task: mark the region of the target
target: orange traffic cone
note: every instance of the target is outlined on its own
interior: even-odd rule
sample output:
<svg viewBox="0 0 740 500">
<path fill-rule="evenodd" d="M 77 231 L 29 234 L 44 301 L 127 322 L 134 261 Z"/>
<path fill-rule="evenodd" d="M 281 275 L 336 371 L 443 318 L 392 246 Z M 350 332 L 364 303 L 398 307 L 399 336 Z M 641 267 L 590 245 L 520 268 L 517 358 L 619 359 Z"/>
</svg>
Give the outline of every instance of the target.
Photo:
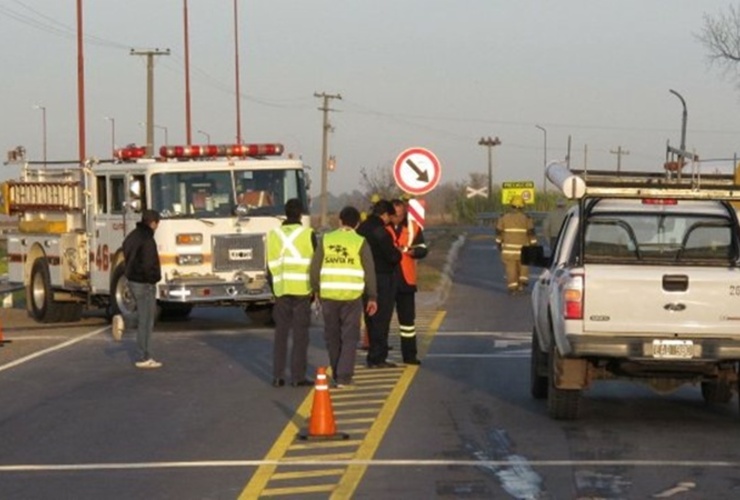
<svg viewBox="0 0 740 500">
<path fill-rule="evenodd" d="M 299 439 L 310 440 L 335 440 L 348 439 L 349 434 L 337 432 L 336 427 L 329 390 L 329 382 L 325 367 L 318 367 L 316 377 L 314 391 L 314 397 L 308 429 L 302 431 L 299 435 Z"/>
<path fill-rule="evenodd" d="M 4 339 L 2 324 L 1 319 L 0 322 L 0 347 L 4 346 L 7 343 L 9 343 L 13 341 Z"/>
</svg>

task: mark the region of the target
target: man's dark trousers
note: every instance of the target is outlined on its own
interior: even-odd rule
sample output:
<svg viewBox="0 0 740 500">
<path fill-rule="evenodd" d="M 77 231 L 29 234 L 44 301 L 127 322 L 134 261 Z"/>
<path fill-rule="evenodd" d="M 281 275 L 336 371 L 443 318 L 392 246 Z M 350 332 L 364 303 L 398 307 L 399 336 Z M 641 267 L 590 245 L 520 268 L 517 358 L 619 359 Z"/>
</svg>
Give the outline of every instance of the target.
<svg viewBox="0 0 740 500">
<path fill-rule="evenodd" d="M 394 309 L 397 287 L 397 280 L 393 274 L 377 274 L 377 312 L 372 316 L 365 315 L 365 323 L 368 331 L 369 347 L 367 357 L 367 361 L 368 365 L 377 365 L 385 362 L 388 355 L 388 340 L 390 325 Z"/>
<path fill-rule="evenodd" d="M 288 340 L 292 328 L 291 370 L 292 382 L 300 382 L 306 379 L 307 361 L 307 353 L 309 341 L 309 330 L 311 318 L 310 301 L 310 296 L 296 296 L 287 295 L 276 298 L 273 310 L 273 318 L 275 322 L 275 335 L 273 353 L 273 376 L 280 379 L 284 377 L 288 345 Z"/>
</svg>

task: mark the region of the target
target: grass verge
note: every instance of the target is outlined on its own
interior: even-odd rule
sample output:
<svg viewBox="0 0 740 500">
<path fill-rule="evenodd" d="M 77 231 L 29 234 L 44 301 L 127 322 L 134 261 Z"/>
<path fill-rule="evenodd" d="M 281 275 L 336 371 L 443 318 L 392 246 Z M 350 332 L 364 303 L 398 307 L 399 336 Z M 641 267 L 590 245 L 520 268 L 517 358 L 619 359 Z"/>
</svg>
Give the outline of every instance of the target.
<svg viewBox="0 0 740 500">
<path fill-rule="evenodd" d="M 429 251 L 427 257 L 418 261 L 417 272 L 417 284 L 419 291 L 434 291 L 439 283 L 445 263 L 451 246 L 458 238 L 462 231 L 458 228 L 452 227 L 439 228 L 431 227 L 424 231 L 424 235 Z"/>
</svg>

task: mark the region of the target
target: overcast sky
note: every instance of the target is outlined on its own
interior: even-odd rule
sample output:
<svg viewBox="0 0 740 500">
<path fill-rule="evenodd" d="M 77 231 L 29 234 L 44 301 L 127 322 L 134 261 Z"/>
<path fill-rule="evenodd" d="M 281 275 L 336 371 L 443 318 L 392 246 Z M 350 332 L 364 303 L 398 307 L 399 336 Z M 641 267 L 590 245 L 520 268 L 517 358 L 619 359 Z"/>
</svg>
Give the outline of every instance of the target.
<svg viewBox="0 0 740 500">
<path fill-rule="evenodd" d="M 482 136 L 500 137 L 502 144 L 494 149 L 494 182 L 528 180 L 542 184 L 544 134 L 536 125 L 547 129 L 548 160 L 565 157 L 568 135 L 572 136 L 572 164 L 582 166 L 587 144 L 589 168 L 616 168 L 618 146 L 630 152 L 622 157 L 622 169 L 661 169 L 667 140 L 679 145 L 682 104 L 668 89 L 675 89 L 685 97 L 688 108 L 687 146 L 704 158 L 729 157 L 740 150 L 740 94 L 734 83 L 707 65 L 705 48 L 696 40 L 705 13 L 715 14 L 726 9 L 728 1 L 664 0 L 239 0 L 242 134 L 247 142 L 280 142 L 314 168 L 316 181 L 321 157 L 321 113 L 314 92 L 339 93 L 343 99 L 332 101 L 330 151 L 337 159 L 337 170 L 330 175 L 329 188 L 334 194 L 357 188 L 360 168 L 390 168 L 397 155 L 407 147 L 422 146 L 434 151 L 442 163 L 442 181 L 467 179 L 471 172 L 487 172 L 486 149 L 476 144 Z M 170 144 L 185 144 L 185 94 L 183 30 L 183 0 L 84 0 L 87 155 L 110 157 L 111 125 L 106 116 L 115 118 L 116 144 L 145 143 L 146 58 L 129 55 L 130 49 L 169 48 L 172 55 L 155 58 L 155 124 L 167 128 Z M 24 144 L 32 158 L 42 158 L 42 113 L 32 105 L 46 106 L 49 159 L 77 158 L 77 69 L 75 0 L 0 0 L 0 61 L 2 66 L 0 140 L 5 150 Z M 193 142 L 204 143 L 208 133 L 213 143 L 231 143 L 236 137 L 233 0 L 189 0 Z M 165 142 L 162 128 L 156 130 L 156 145 Z"/>
</svg>

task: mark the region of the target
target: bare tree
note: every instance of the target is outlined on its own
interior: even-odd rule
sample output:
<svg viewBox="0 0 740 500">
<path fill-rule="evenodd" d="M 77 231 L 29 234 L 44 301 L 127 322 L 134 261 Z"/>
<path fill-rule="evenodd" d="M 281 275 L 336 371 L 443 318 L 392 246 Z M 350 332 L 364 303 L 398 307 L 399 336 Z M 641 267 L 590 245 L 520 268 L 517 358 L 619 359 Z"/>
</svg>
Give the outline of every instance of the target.
<svg viewBox="0 0 740 500">
<path fill-rule="evenodd" d="M 398 197 L 401 193 L 395 182 L 392 169 L 387 167 L 378 166 L 371 170 L 364 167 L 360 169 L 361 179 L 361 184 L 366 191 L 369 200 L 373 195 L 377 195 L 381 198 L 388 199 Z"/>
<path fill-rule="evenodd" d="M 727 11 L 713 16 L 705 13 L 703 27 L 696 37 L 708 50 L 708 58 L 711 64 L 718 66 L 726 74 L 733 74 L 736 78 L 738 74 L 738 64 L 740 60 L 740 8 L 730 5 Z"/>
</svg>

